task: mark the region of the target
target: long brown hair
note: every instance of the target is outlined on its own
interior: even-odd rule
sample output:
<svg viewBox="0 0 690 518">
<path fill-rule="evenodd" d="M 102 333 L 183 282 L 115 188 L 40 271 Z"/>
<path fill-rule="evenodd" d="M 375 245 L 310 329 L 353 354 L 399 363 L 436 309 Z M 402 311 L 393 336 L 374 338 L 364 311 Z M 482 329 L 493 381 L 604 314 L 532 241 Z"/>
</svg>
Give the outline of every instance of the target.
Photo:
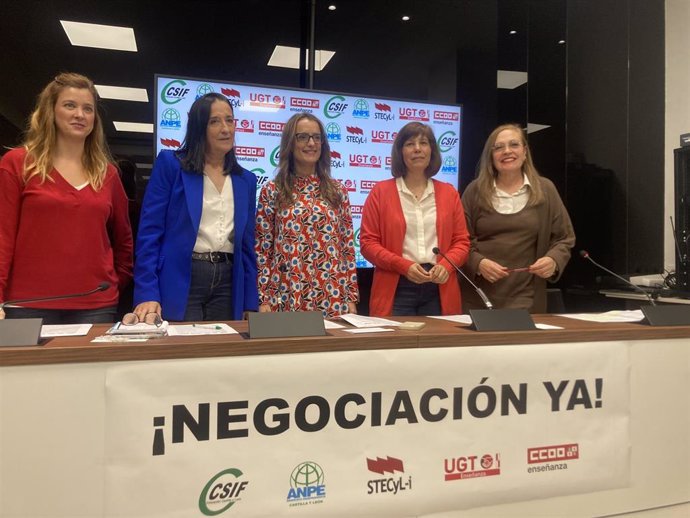
<svg viewBox="0 0 690 518">
<path fill-rule="evenodd" d="M 493 148 L 499 134 L 503 131 L 508 130 L 512 130 L 518 133 L 525 149 L 526 157 L 522 167 L 522 172 L 526 176 L 530 183 L 530 193 L 528 205 L 536 205 L 540 203 L 545 199 L 539 178 L 540 176 L 533 163 L 530 150 L 528 145 L 526 132 L 521 127 L 516 124 L 503 124 L 494 129 L 486 140 L 481 156 L 477 176 L 479 197 L 480 203 L 484 208 L 488 208 L 492 207 L 492 198 L 494 191 L 494 183 L 498 175 L 493 163 Z"/>
<path fill-rule="evenodd" d="M 341 202 L 341 192 L 336 182 L 330 175 L 330 148 L 324 126 L 318 118 L 307 112 L 301 112 L 294 115 L 286 122 L 281 137 L 279 163 L 274 181 L 278 195 L 277 200 L 277 207 L 282 208 L 290 206 L 294 203 L 293 195 L 294 191 L 295 166 L 294 161 L 294 143 L 297 124 L 301 120 L 306 119 L 317 123 L 321 134 L 321 155 L 316 164 L 316 173 L 319 180 L 320 193 L 332 207 L 338 207 Z"/>
<path fill-rule="evenodd" d="M 441 154 L 432 128 L 425 124 L 418 122 L 410 122 L 404 126 L 397 134 L 392 145 L 391 160 L 391 173 L 394 178 L 404 177 L 407 172 L 402 153 L 402 149 L 407 141 L 412 138 L 421 137 L 426 137 L 429 142 L 431 150 L 430 162 L 425 171 L 425 176 L 428 178 L 433 177 L 439 170 L 441 166 Z"/>
<path fill-rule="evenodd" d="M 33 113 L 31 114 L 23 145 L 27 151 L 24 166 L 24 177 L 27 182 L 32 176 L 38 176 L 42 184 L 47 179 L 52 181 L 50 174 L 53 167 L 52 159 L 57 141 L 57 133 L 55 123 L 55 105 L 61 90 L 70 87 L 89 90 L 94 100 L 94 124 L 91 133 L 86 137 L 82 162 L 89 183 L 95 190 L 99 190 L 103 185 L 108 164 L 112 162 L 105 138 L 100 115 L 98 109 L 98 95 L 92 80 L 82 75 L 74 73 L 60 73 L 55 79 L 48 84 L 39 95 Z"/>
</svg>

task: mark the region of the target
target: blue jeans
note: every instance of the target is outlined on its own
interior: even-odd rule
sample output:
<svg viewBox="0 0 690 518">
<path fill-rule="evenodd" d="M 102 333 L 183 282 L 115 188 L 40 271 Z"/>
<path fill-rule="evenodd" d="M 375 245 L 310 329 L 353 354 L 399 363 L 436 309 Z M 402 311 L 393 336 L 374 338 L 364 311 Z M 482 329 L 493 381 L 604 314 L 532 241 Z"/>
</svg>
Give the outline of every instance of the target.
<svg viewBox="0 0 690 518">
<path fill-rule="evenodd" d="M 184 321 L 220 321 L 231 320 L 233 311 L 232 302 L 232 275 L 233 265 L 232 261 L 213 263 L 206 261 L 192 259 L 191 283 L 184 317 Z"/>
<path fill-rule="evenodd" d="M 54 324 L 72 324 L 95 323 L 112 323 L 116 321 L 117 306 L 95 309 L 79 310 L 42 309 L 32 308 L 5 308 L 7 318 L 43 318 L 43 324 L 49 325 Z"/>
<path fill-rule="evenodd" d="M 416 315 L 425 316 L 436 316 L 441 315 L 441 308 L 438 284 L 429 282 L 421 284 L 414 283 L 403 276 L 400 276 L 394 299 L 392 314 L 395 316 L 412 316 Z"/>
</svg>

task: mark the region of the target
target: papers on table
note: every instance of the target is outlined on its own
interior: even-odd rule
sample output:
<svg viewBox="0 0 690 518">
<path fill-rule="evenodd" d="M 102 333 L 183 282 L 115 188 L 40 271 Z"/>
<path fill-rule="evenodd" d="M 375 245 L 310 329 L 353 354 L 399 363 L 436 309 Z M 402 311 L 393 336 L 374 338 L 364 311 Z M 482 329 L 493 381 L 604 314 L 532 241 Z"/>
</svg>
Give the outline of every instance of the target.
<svg viewBox="0 0 690 518">
<path fill-rule="evenodd" d="M 547 330 L 557 330 L 564 329 L 563 327 L 551 325 L 547 324 L 535 323 L 535 327 L 538 329 Z"/>
<path fill-rule="evenodd" d="M 557 316 L 580 320 L 605 323 L 618 322 L 638 322 L 642 320 L 644 316 L 641 310 L 616 310 L 603 313 L 599 313 L 561 314 Z"/>
<path fill-rule="evenodd" d="M 332 321 L 324 319 L 324 325 L 325 329 L 341 329 L 346 327 L 342 325 Z"/>
<path fill-rule="evenodd" d="M 354 334 L 365 333 L 391 332 L 395 330 L 387 328 L 379 327 L 364 327 L 366 328 L 346 329 L 343 331 Z"/>
<path fill-rule="evenodd" d="M 169 323 L 168 321 L 163 321 L 161 325 L 157 326 L 153 324 L 139 323 L 132 325 L 123 325 L 122 322 L 118 322 L 105 333 L 108 335 L 135 335 L 158 336 L 163 336 L 167 334 Z"/>
<path fill-rule="evenodd" d="M 389 326 L 399 326 L 401 322 L 398 322 L 382 318 L 376 317 L 363 316 L 354 314 L 346 314 L 339 317 L 357 328 Z"/>
<path fill-rule="evenodd" d="M 69 324 L 65 325 L 43 325 L 41 329 L 40 336 L 41 338 L 45 338 L 65 336 L 86 336 L 91 328 L 93 324 Z"/>
<path fill-rule="evenodd" d="M 464 324 L 468 324 L 466 325 L 472 324 L 472 320 L 470 315 L 466 315 L 458 315 L 436 316 L 430 316 L 427 318 L 431 318 L 449 321 Z"/>
<path fill-rule="evenodd" d="M 224 323 L 205 323 L 201 324 L 181 325 L 170 325 L 168 328 L 168 336 L 187 336 L 210 335 L 219 335 L 238 334 L 238 331 Z"/>
</svg>

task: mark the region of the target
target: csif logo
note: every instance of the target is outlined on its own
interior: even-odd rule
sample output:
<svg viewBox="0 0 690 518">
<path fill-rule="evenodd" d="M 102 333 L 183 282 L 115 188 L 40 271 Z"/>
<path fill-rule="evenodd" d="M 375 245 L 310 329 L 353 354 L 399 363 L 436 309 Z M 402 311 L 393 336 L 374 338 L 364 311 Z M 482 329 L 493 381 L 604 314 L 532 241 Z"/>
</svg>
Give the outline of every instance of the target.
<svg viewBox="0 0 690 518">
<path fill-rule="evenodd" d="M 447 131 L 440 136 L 438 140 L 439 146 L 440 151 L 445 153 L 449 151 L 458 144 L 459 140 L 455 132 L 451 131 Z"/>
<path fill-rule="evenodd" d="M 211 478 L 206 484 L 200 493 L 198 505 L 201 512 L 207 516 L 213 516 L 221 514 L 233 506 L 237 502 L 242 500 L 241 496 L 248 486 L 249 481 L 240 479 L 245 475 L 238 468 L 229 468 L 218 473 Z"/>
<path fill-rule="evenodd" d="M 329 119 L 334 119 L 340 117 L 344 113 L 348 106 L 345 97 L 338 95 L 330 98 L 324 105 L 324 115 Z"/>
<path fill-rule="evenodd" d="M 170 129 L 177 130 L 181 129 L 181 117 L 179 111 L 173 108 L 168 108 L 163 111 L 161 116 L 160 127 L 162 129 Z"/>
<path fill-rule="evenodd" d="M 197 87 L 196 92 L 196 99 L 198 99 L 203 96 L 210 93 L 213 93 L 214 91 L 213 87 L 210 84 L 206 83 L 202 83 Z"/>
<path fill-rule="evenodd" d="M 170 105 L 176 104 L 183 100 L 189 92 L 191 90 L 186 86 L 186 82 L 181 80 L 173 80 L 165 85 L 161 90 L 161 99 L 163 103 Z"/>
<path fill-rule="evenodd" d="M 270 155 L 270 162 L 272 166 L 277 167 L 278 167 L 279 163 L 280 155 L 280 146 L 276 146 L 273 150 Z"/>
<path fill-rule="evenodd" d="M 307 461 L 301 463 L 294 468 L 290 476 L 290 488 L 287 495 L 287 502 L 291 506 L 322 503 L 326 495 L 325 479 L 323 469 L 316 463 L 312 461 Z"/>
<path fill-rule="evenodd" d="M 257 178 L 257 185 L 260 186 L 265 184 L 268 180 L 268 176 L 266 176 L 266 171 L 262 168 L 255 168 L 250 171 L 250 172 L 254 174 Z"/>
<path fill-rule="evenodd" d="M 369 118 L 370 113 L 369 112 L 369 106 L 366 100 L 362 99 L 357 99 L 354 104 L 354 110 L 353 108 L 352 116 L 356 118 Z"/>
</svg>

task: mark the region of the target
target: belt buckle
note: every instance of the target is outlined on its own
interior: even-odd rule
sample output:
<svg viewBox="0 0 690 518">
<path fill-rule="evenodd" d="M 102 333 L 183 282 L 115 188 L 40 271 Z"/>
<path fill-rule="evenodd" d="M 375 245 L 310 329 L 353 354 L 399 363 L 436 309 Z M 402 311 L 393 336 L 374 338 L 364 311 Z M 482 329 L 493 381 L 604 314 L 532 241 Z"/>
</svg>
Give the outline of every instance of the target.
<svg viewBox="0 0 690 518">
<path fill-rule="evenodd" d="M 210 262 L 215 264 L 216 263 L 220 263 L 222 258 L 222 255 L 218 252 L 210 252 L 209 254 Z"/>
</svg>

